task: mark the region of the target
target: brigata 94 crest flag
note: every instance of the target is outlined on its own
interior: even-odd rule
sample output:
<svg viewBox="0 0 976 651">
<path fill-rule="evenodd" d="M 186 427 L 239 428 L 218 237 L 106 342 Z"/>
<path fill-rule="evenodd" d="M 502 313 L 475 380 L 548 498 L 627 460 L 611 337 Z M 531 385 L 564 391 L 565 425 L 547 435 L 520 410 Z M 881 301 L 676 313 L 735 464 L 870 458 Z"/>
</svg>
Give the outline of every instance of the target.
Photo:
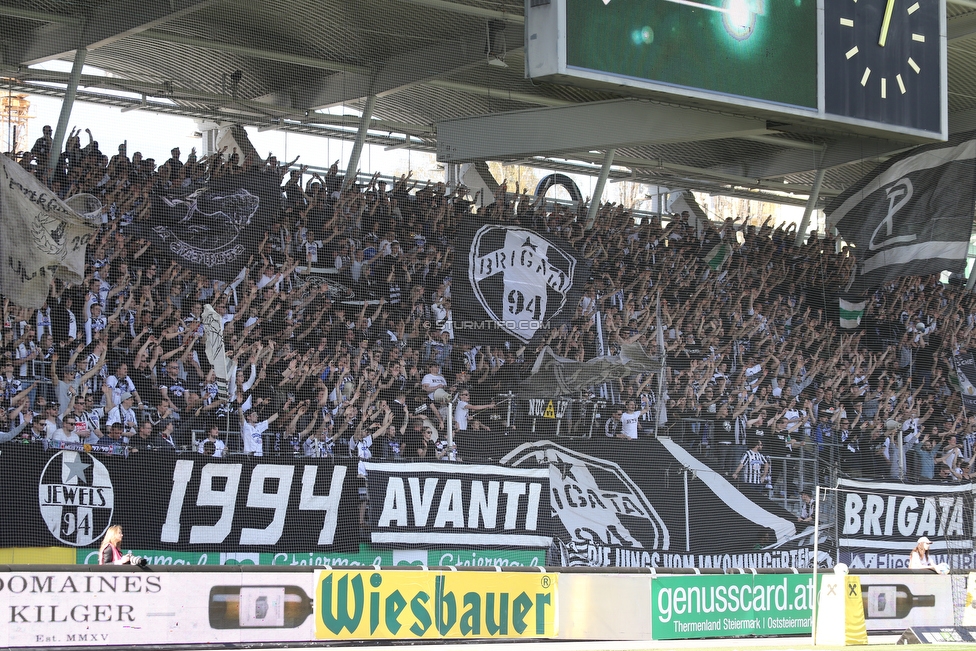
<svg viewBox="0 0 976 651">
<path fill-rule="evenodd" d="M 947 142 L 915 148 L 886 162 L 836 198 L 826 210 L 828 226 L 836 227 L 843 237 L 854 246 L 857 265 L 850 292 L 855 295 L 900 276 L 934 274 L 946 270 L 959 272 L 963 270 L 971 231 L 976 201 L 976 131 L 952 136 Z"/>
<path fill-rule="evenodd" d="M 580 301 L 583 285 L 589 276 L 589 264 L 563 239 L 516 225 L 485 222 L 473 218 L 462 226 L 456 250 L 452 286 L 454 329 L 456 336 L 470 340 L 502 339 L 530 344 L 542 333 L 559 326 L 571 319 Z"/>
</svg>

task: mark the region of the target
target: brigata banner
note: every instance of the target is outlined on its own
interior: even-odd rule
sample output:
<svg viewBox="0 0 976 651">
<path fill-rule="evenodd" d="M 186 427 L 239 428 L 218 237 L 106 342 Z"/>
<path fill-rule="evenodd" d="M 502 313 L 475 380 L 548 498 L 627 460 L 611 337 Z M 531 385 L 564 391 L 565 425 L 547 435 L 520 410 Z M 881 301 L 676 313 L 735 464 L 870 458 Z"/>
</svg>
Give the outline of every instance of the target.
<svg viewBox="0 0 976 651">
<path fill-rule="evenodd" d="M 316 571 L 315 630 L 317 639 L 405 639 L 409 640 L 448 638 L 540 638 L 557 636 L 556 618 L 558 574 L 541 573 L 386 571 L 320 571 Z"/>
<path fill-rule="evenodd" d="M 582 295 L 583 286 L 589 275 L 589 261 L 579 255 L 569 243 L 554 234 L 544 233 L 514 225 L 508 225 L 471 218 L 462 223 L 454 259 L 455 272 L 452 285 L 454 331 L 458 337 L 477 342 L 505 340 L 523 344 L 534 344 L 547 336 L 548 332 L 571 320 Z"/>
<path fill-rule="evenodd" d="M 975 537 L 973 487 L 971 483 L 958 484 L 912 485 L 893 482 L 869 482 L 841 479 L 838 484 L 838 560 L 854 568 L 906 569 L 910 554 L 920 537 L 925 536 L 931 540 L 930 556 L 938 562 L 945 562 L 954 568 L 972 568 L 976 562 L 973 545 Z"/>
<path fill-rule="evenodd" d="M 769 575 L 752 573 L 725 575 L 688 575 L 655 577 L 651 583 L 652 605 L 652 635 L 655 640 L 714 637 L 728 637 L 754 635 L 771 636 L 811 633 L 813 589 L 812 574 Z"/>
</svg>

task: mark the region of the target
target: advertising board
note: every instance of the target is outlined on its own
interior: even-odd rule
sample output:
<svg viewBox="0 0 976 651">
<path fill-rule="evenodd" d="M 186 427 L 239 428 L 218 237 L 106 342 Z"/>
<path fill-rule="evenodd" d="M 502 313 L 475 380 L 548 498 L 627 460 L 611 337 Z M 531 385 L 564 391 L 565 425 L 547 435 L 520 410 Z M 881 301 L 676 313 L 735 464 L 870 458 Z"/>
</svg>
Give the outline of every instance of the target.
<svg viewBox="0 0 976 651">
<path fill-rule="evenodd" d="M 403 565 L 473 567 L 502 567 L 541 566 L 545 565 L 546 550 L 430 549 L 379 549 L 361 543 L 359 551 L 354 553 L 296 552 L 255 553 L 249 552 L 188 552 L 161 550 L 131 550 L 134 554 L 144 557 L 150 566 L 211 565 L 311 566 L 335 567 L 358 566 L 378 566 L 387 567 Z M 74 550 L 58 550 L 70 552 L 74 562 L 80 565 L 98 565 L 98 552 L 95 548 Z"/>
<path fill-rule="evenodd" d="M 310 641 L 314 635 L 311 613 L 312 573 L 278 575 L 272 574 L 145 572 L 107 569 L 107 571 L 0 573 L 0 610 L 4 615 L 4 626 L 0 628 L 0 646 L 21 647 L 82 646 L 124 646 L 142 644 L 232 643 L 267 641 Z"/>
<path fill-rule="evenodd" d="M 315 634 L 318 639 L 353 639 L 376 638 L 411 640 L 445 638 L 543 638 L 557 636 L 556 619 L 558 575 L 545 573 L 382 571 L 319 571 L 315 574 Z"/>
<path fill-rule="evenodd" d="M 762 575 L 743 574 L 739 575 L 684 575 L 655 578 L 652 582 L 652 633 L 655 640 L 756 635 L 774 635 L 809 634 L 811 629 L 813 589 L 812 574 Z"/>
<path fill-rule="evenodd" d="M 674 639 L 741 636 L 746 635 L 773 636 L 811 633 L 812 601 L 812 574 L 782 575 L 757 574 L 729 575 L 688 575 L 656 577 L 652 582 L 652 633 L 654 639 Z M 911 626 L 949 626 L 953 624 L 951 577 L 930 573 L 912 574 L 868 574 L 859 576 L 866 627 L 869 632 L 899 631 Z"/>
</svg>

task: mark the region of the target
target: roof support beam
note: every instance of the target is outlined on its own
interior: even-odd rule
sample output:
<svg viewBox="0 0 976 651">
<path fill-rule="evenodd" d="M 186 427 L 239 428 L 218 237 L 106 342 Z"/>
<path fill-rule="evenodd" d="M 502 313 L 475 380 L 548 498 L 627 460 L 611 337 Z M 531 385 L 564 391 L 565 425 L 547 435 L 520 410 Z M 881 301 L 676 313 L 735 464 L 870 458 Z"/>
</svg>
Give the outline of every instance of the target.
<svg viewBox="0 0 976 651">
<path fill-rule="evenodd" d="M 15 37 L 3 48 L 4 62 L 11 64 L 29 65 L 60 57 L 81 48 L 93 50 L 164 23 L 216 4 L 220 0 L 118 0 L 97 6 L 91 13 L 79 17 L 75 24 L 52 23 Z"/>
<path fill-rule="evenodd" d="M 284 101 L 291 107 L 303 109 L 315 109 L 329 107 L 360 100 L 369 96 L 382 97 L 414 85 L 482 63 L 486 63 L 486 34 L 482 30 L 466 34 L 447 42 L 442 42 L 405 53 L 387 60 L 375 70 L 348 70 L 323 78 L 319 83 L 301 84 L 284 91 L 260 97 L 257 101 Z"/>
<path fill-rule="evenodd" d="M 617 100 L 604 102 L 595 102 L 560 108 L 531 109 L 441 122 L 437 124 L 438 142 L 438 160 L 442 162 L 466 162 L 476 160 L 508 160 L 539 155 L 545 156 L 566 152 L 601 150 L 647 144 L 701 141 L 767 133 L 765 120 L 732 116 L 635 100 Z"/>
<path fill-rule="evenodd" d="M 58 121 L 47 163 L 49 173 L 53 173 L 60 158 L 59 152 L 63 151 L 63 145 L 75 99 L 81 74 L 87 54 L 87 49 L 81 48 L 76 51 L 71 73 L 62 103 Z"/>
<path fill-rule="evenodd" d="M 370 67 L 342 63 L 312 57 L 296 55 L 248 46 L 225 43 L 212 40 L 188 37 L 168 32 L 156 30 L 147 30 L 138 37 L 163 42 L 167 42 L 196 47 L 248 57 L 262 59 L 330 71 L 337 71 L 353 73 L 366 74 L 370 72 Z"/>
<path fill-rule="evenodd" d="M 375 105 L 376 97 L 371 94 L 367 99 L 361 119 L 361 122 L 352 149 L 344 178 L 343 187 L 348 188 L 352 186 L 358 176 L 358 168 L 360 156 L 365 143 L 369 125 Z"/>
<path fill-rule="evenodd" d="M 653 172 L 669 172 L 681 175 L 683 179 L 700 179 L 713 182 L 718 182 L 737 185 L 745 188 L 771 190 L 782 192 L 810 194 L 813 188 L 809 185 L 787 183 L 761 178 L 752 178 L 723 173 L 712 170 L 672 163 L 665 161 L 634 158 L 626 158 L 618 156 L 614 159 L 615 164 L 628 167 L 635 170 L 639 179 L 642 171 Z M 573 159 L 591 162 L 595 164 L 603 161 L 601 156 L 584 152 L 570 154 Z M 841 192 L 822 189 L 819 194 L 823 196 L 832 196 Z"/>
<path fill-rule="evenodd" d="M 770 179 L 800 173 L 808 173 L 822 167 L 828 169 L 855 161 L 876 158 L 906 148 L 906 142 L 875 138 L 857 137 L 825 139 L 825 147 L 818 151 L 809 151 L 793 149 L 781 149 L 773 152 L 765 151 L 759 153 L 737 154 L 733 162 L 711 168 L 715 171 L 742 177 Z"/>
<path fill-rule="evenodd" d="M 497 10 L 487 9 L 445 0 L 401 0 L 401 2 L 428 7 L 434 9 L 462 14 L 482 18 L 500 20 L 517 24 L 524 24 L 524 16 L 520 14 L 515 14 Z"/>
<path fill-rule="evenodd" d="M 813 212 L 816 208 L 818 201 L 826 169 L 820 168 L 816 173 L 813 187 L 804 210 L 800 225 L 797 230 L 794 244 L 798 247 L 802 246 L 810 221 Z"/>
<path fill-rule="evenodd" d="M 606 151 L 602 165 L 588 209 L 584 230 L 591 230 L 594 225 L 602 198 L 607 180 L 609 176 L 616 152 L 615 148 L 611 148 Z"/>
</svg>

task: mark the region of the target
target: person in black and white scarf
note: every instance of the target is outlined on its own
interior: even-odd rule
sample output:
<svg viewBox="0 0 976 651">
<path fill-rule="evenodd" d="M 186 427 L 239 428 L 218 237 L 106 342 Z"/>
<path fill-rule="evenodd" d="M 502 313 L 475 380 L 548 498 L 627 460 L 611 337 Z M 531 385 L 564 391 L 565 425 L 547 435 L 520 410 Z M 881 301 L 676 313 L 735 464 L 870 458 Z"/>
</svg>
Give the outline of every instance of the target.
<svg viewBox="0 0 976 651">
<path fill-rule="evenodd" d="M 810 491 L 807 488 L 800 491 L 800 498 L 799 511 L 797 517 L 797 521 L 800 523 L 804 523 L 813 524 L 815 513 L 815 502 L 812 500 Z"/>
<path fill-rule="evenodd" d="M 107 411 L 106 425 L 109 427 L 116 423 L 122 423 L 125 437 L 130 437 L 136 434 L 138 423 L 135 412 L 132 408 L 134 401 L 133 395 L 128 392 L 123 392 L 120 397 L 120 403 Z"/>
</svg>

